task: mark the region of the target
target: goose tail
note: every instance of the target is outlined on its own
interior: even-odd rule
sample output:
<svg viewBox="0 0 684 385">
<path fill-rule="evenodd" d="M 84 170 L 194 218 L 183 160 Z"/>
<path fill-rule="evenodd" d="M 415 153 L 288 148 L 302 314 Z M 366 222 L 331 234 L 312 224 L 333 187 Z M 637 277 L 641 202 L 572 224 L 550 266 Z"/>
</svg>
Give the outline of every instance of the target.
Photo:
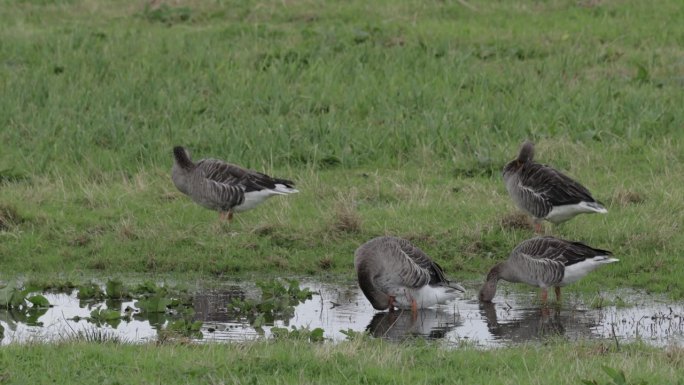
<svg viewBox="0 0 684 385">
<path fill-rule="evenodd" d="M 282 195 L 290 194 L 294 193 L 298 193 L 300 191 L 293 187 L 278 183 L 274 186 L 276 187 L 270 190 L 274 191 L 272 192 Z"/>
<path fill-rule="evenodd" d="M 464 287 L 457 283 L 453 282 L 450 282 L 444 285 L 447 287 L 464 293 L 466 291 Z"/>
<path fill-rule="evenodd" d="M 593 261 L 596 262 L 603 264 L 607 264 L 617 262 L 619 261 L 619 259 L 610 257 L 611 256 L 605 255 L 600 255 L 602 256 L 598 256 L 594 257 Z"/>
<path fill-rule="evenodd" d="M 289 180 L 285 179 L 274 179 L 275 187 L 270 190 L 276 194 L 283 195 L 297 193 L 300 191 L 295 188 L 295 183 Z"/>
<path fill-rule="evenodd" d="M 579 203 L 579 206 L 589 211 L 604 214 L 608 212 L 608 210 L 599 202 L 588 202 L 584 201 Z"/>
</svg>

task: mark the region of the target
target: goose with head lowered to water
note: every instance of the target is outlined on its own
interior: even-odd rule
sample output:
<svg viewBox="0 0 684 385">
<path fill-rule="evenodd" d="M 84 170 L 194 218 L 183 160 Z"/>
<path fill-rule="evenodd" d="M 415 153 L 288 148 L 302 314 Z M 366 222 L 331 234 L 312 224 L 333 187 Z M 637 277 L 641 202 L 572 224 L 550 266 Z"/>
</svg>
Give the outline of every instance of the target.
<svg viewBox="0 0 684 385">
<path fill-rule="evenodd" d="M 581 213 L 607 213 L 607 209 L 599 202 L 594 199 L 588 189 L 569 177 L 552 167 L 534 162 L 534 146 L 532 142 L 526 141 L 521 147 L 518 157 L 506 165 L 503 170 L 503 178 L 508 192 L 516 205 L 534 218 L 536 232 L 541 233 L 541 221 L 546 220 L 555 224 L 566 221 Z"/>
<path fill-rule="evenodd" d="M 419 308 L 426 308 L 455 299 L 459 292 L 465 292 L 464 288 L 458 284 L 449 282 L 446 278 L 441 267 L 422 251 L 407 240 L 398 237 L 384 236 L 370 240 L 359 247 L 355 253 L 355 264 L 359 285 L 365 296 L 376 310 L 393 310 L 395 306 L 400 309 L 412 309 L 414 316 Z"/>
<path fill-rule="evenodd" d="M 299 192 L 292 181 L 284 179 L 274 178 L 264 174 L 216 159 L 203 159 L 196 162 L 191 161 L 189 152 L 184 147 L 176 146 L 173 150 L 175 160 L 172 170 L 172 179 L 176 187 L 198 204 L 209 209 L 218 211 L 221 219 L 231 220 L 234 212 L 239 212 L 251 209 L 262 203 L 267 199 L 276 195 L 285 195 Z"/>
<path fill-rule="evenodd" d="M 575 282 L 600 266 L 619 261 L 613 257 L 610 251 L 594 248 L 580 242 L 573 242 L 549 236 L 526 239 L 514 249 L 507 260 L 492 267 L 488 273 L 484 284 L 479 293 L 479 300 L 485 302 L 491 302 L 496 293 L 497 284 L 500 279 L 516 283 L 524 283 L 541 288 L 541 297 L 542 303 L 546 303 L 549 287 L 555 287 L 556 300 L 560 303 L 561 287 Z"/>
</svg>

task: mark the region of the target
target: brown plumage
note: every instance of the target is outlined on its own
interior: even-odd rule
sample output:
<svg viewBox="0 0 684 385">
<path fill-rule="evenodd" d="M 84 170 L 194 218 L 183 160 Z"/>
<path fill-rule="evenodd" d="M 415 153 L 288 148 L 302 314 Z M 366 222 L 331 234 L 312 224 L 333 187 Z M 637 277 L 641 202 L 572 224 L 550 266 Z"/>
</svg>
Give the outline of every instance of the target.
<svg viewBox="0 0 684 385">
<path fill-rule="evenodd" d="M 607 209 L 599 202 L 594 199 L 589 191 L 581 184 L 552 167 L 534 162 L 534 145 L 528 141 L 522 145 L 518 157 L 506 165 L 503 170 L 503 178 L 509 194 L 516 205 L 521 209 L 533 217 L 537 230 L 541 230 L 541 221 L 545 219 L 553 223 L 558 223 L 568 220 L 581 213 L 607 213 Z"/>
</svg>

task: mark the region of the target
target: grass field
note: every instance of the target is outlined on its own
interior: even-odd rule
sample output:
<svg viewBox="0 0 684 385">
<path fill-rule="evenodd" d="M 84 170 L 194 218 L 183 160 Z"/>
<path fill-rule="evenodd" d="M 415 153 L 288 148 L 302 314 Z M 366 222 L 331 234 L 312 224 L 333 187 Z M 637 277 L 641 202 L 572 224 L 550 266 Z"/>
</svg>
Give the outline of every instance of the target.
<svg viewBox="0 0 684 385">
<path fill-rule="evenodd" d="M 5 0 L 0 7 L 0 278 L 45 280 L 136 275 L 216 278 L 274 275 L 353 276 L 353 252 L 358 245 L 380 234 L 408 237 L 438 261 L 453 279 L 475 281 L 533 232 L 519 219 L 502 183 L 501 169 L 526 138 L 536 141 L 538 161 L 551 164 L 582 181 L 610 209 L 608 215 L 583 215 L 552 229 L 555 235 L 612 250 L 621 261 L 597 271 L 569 290 L 582 293 L 628 286 L 683 299 L 681 252 L 684 248 L 684 7 L 681 1 L 593 0 L 505 1 L 247 1 Z M 610 355 L 594 345 L 560 345 L 503 349 L 485 353 L 470 349 L 454 352 L 426 347 L 353 342 L 337 346 L 291 343 L 196 347 L 167 347 L 75 344 L 0 348 L 0 383 L 42 383 L 56 370 L 64 383 L 77 380 L 143 383 L 189 374 L 192 383 L 250 382 L 252 372 L 268 373 L 270 384 L 332 378 L 329 382 L 366 382 L 445 383 L 579 383 L 585 378 L 607 383 L 601 364 L 624 369 L 630 382 L 671 383 L 682 376 L 681 351 L 634 346 Z M 171 147 L 185 144 L 196 158 L 215 157 L 296 181 L 301 194 L 273 199 L 228 225 L 178 192 L 170 181 Z M 305 357 L 290 366 L 274 362 Z M 163 361 L 188 363 L 183 366 L 164 367 Z M 112 369 L 95 363 L 112 359 Z"/>
<path fill-rule="evenodd" d="M 588 278 L 579 290 L 632 286 L 683 297 L 679 251 L 684 249 L 683 147 L 684 27 L 677 21 L 684 9 L 677 1 L 661 2 L 657 7 L 639 2 L 439 2 L 415 4 L 408 2 L 221 2 L 177 1 L 151 7 L 137 1 L 8 1 L 0 17 L 0 79 L 4 94 L 0 101 L 0 140 L 6 144 L 0 154 L 1 274 L 6 275 L 161 273 L 222 276 L 270 272 L 352 274 L 352 253 L 361 242 L 381 234 L 395 234 L 413 239 L 458 279 L 476 279 L 532 232 L 516 227 L 515 211 L 503 187 L 500 171 L 526 137 L 538 142 L 538 158 L 575 176 L 611 209 L 607 216 L 581 216 L 553 230 L 555 234 L 613 250 L 622 261 Z M 176 191 L 169 178 L 172 145 L 186 144 L 197 157 L 217 157 L 296 180 L 301 194 L 267 202 L 228 227 Z"/>
<path fill-rule="evenodd" d="M 15 346 L 0 349 L 0 381 L 4 384 L 45 384 L 49 383 L 124 384 L 178 383 L 179 379 L 185 384 L 295 384 L 345 384 L 354 383 L 385 384 L 582 384 L 584 380 L 603 385 L 630 384 L 681 384 L 684 377 L 684 356 L 680 348 L 656 349 L 638 345 L 622 347 L 619 352 L 603 344 L 552 344 L 545 346 L 529 346 L 482 351 L 468 347 L 456 350 L 439 349 L 429 344 L 413 344 L 397 345 L 376 340 L 357 339 L 336 345 L 287 340 L 244 344 L 190 346 L 184 345 L 128 345 L 84 343 L 79 342 L 54 345 L 33 345 L 27 353 L 25 347 Z M 602 370 L 603 366 L 624 372 L 625 382 L 614 381 Z"/>
</svg>

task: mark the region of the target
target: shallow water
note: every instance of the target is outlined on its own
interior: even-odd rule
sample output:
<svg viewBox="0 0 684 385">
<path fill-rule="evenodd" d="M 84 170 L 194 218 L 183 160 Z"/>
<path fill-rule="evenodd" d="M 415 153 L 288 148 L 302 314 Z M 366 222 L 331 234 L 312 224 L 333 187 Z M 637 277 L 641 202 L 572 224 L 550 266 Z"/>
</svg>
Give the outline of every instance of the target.
<svg viewBox="0 0 684 385">
<path fill-rule="evenodd" d="M 605 293 L 603 298 L 612 299 L 618 296 L 633 307 L 617 308 L 613 305 L 594 310 L 576 299 L 565 297 L 562 308 L 539 308 L 534 291 L 506 293 L 502 289 L 492 304 L 481 304 L 475 300 L 457 300 L 434 309 L 421 310 L 415 318 L 407 311 L 377 312 L 372 308 L 355 283 L 332 284 L 309 281 L 300 285 L 316 292 L 313 298 L 297 306 L 293 317 L 285 321 L 274 321 L 275 326 L 322 328 L 326 338 L 338 341 L 348 338 L 342 331 L 367 331 L 374 336 L 394 340 L 421 338 L 440 340 L 447 345 L 456 346 L 465 341 L 483 347 L 491 347 L 542 340 L 550 337 L 570 340 L 599 339 L 622 342 L 641 340 L 659 346 L 673 344 L 684 345 L 684 304 L 661 301 L 654 297 L 635 292 Z M 118 321 L 97 325 L 84 319 L 96 308 L 134 309 L 134 301 L 116 303 L 106 302 L 91 303 L 79 301 L 74 294 L 44 294 L 54 307 L 28 317 L 6 311 L 0 311 L 0 324 L 6 329 L 2 344 L 35 341 L 52 341 L 68 338 L 80 332 L 96 331 L 131 342 L 155 341 L 159 331 L 169 323 L 168 319 L 162 316 L 150 319 L 134 315 L 130 321 Z M 259 291 L 253 287 L 226 286 L 222 289 L 195 294 L 193 298 L 194 320 L 203 321 L 201 342 L 243 341 L 270 336 L 270 325 L 264 326 L 262 334 L 250 326 L 246 319 L 240 319 L 227 310 L 232 298 L 259 297 Z M 474 297 L 475 287 L 468 292 L 468 297 Z"/>
</svg>

